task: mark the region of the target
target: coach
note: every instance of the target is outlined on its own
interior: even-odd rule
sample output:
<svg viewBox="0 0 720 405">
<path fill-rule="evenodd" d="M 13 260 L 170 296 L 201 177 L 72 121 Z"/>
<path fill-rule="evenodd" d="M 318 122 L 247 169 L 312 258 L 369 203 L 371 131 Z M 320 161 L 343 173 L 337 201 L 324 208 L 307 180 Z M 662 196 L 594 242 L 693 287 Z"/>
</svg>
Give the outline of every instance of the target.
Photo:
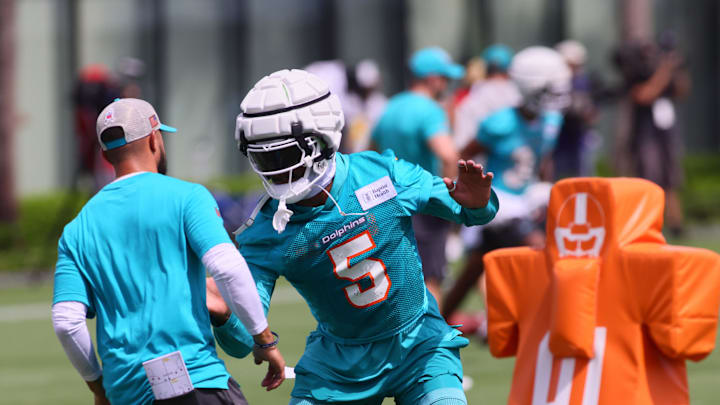
<svg viewBox="0 0 720 405">
<path fill-rule="evenodd" d="M 153 107 L 142 99 L 118 99 L 106 107 L 97 119 L 96 130 L 105 157 L 114 167 L 117 178 L 97 193 L 65 228 L 59 243 L 55 277 L 52 319 L 56 333 L 69 358 L 95 396 L 95 403 L 132 404 L 247 404 L 238 385 L 229 375 L 215 349 L 206 302 L 205 269 L 214 278 L 223 297 L 254 338 L 256 362 L 269 361 L 269 370 L 261 385 L 273 390 L 283 382 L 285 362 L 276 346 L 277 341 L 270 331 L 251 275 L 244 260 L 227 236 L 215 201 L 205 187 L 166 176 L 166 156 L 161 131 L 176 132 L 174 128 L 161 124 Z M 97 315 L 98 353 L 102 361 L 102 369 L 98 363 L 85 319 Z"/>
<path fill-rule="evenodd" d="M 450 57 L 443 49 L 433 47 L 422 49 L 414 53 L 409 64 L 412 75 L 412 82 L 408 91 L 401 92 L 390 99 L 386 108 L 371 135 L 374 146 L 378 151 L 393 150 L 397 157 L 418 165 L 433 175 L 452 178 L 456 178 L 458 174 L 458 153 L 450 135 L 449 122 L 445 111 L 439 102 L 447 91 L 451 80 L 461 79 L 464 75 L 464 67 L 454 63 Z M 450 229 L 450 222 L 432 215 L 416 214 L 412 218 L 418 253 L 421 258 L 425 282 L 429 290 L 440 306 L 442 302 L 441 285 L 446 273 L 447 261 L 445 257 L 445 247 Z"/>
</svg>

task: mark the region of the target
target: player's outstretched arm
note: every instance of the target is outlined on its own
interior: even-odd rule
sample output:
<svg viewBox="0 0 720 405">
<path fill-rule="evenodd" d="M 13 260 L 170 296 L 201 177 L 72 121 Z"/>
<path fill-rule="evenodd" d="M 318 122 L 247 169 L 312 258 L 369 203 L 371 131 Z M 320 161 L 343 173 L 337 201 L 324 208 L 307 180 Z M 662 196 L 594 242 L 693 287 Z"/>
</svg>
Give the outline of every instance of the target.
<svg viewBox="0 0 720 405">
<path fill-rule="evenodd" d="M 214 327 L 216 339 L 222 348 L 233 357 L 243 357 L 248 353 L 243 350 L 237 350 L 236 346 L 243 347 L 247 345 L 244 341 L 244 337 L 249 335 L 241 323 L 237 322 L 222 334 L 217 332 L 231 319 L 232 313 L 229 307 L 223 298 L 213 278 L 209 277 L 206 280 L 206 303 Z M 278 341 L 268 327 L 259 334 L 252 336 L 254 344 L 252 349 L 256 364 L 260 364 L 264 361 L 269 362 L 268 371 L 260 386 L 266 387 L 268 391 L 277 388 L 284 380 L 285 361 L 277 347 Z M 230 340 L 234 343 L 230 345 L 226 340 Z"/>
<path fill-rule="evenodd" d="M 491 197 L 491 187 L 493 176 L 493 172 L 485 173 L 482 165 L 471 160 L 458 160 L 458 167 L 459 173 L 456 181 L 446 177 L 443 180 L 452 198 L 463 207 L 471 209 L 486 207 Z"/>
</svg>

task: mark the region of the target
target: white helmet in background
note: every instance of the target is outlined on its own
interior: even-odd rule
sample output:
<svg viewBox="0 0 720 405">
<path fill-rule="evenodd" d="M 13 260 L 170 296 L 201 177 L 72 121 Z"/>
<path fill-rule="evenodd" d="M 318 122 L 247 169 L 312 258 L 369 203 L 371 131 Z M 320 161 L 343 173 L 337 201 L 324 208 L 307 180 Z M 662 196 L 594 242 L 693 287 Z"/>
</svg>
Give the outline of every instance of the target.
<svg viewBox="0 0 720 405">
<path fill-rule="evenodd" d="M 248 93 L 241 103 L 241 113 L 237 116 L 235 135 L 240 149 L 249 159 L 252 168 L 261 178 L 266 191 L 272 198 L 280 200 L 283 210 L 286 203 L 294 203 L 313 196 L 329 184 L 335 173 L 335 154 L 340 146 L 344 117 L 337 95 L 331 94 L 327 84 L 318 77 L 303 70 L 281 70 L 263 78 Z"/>
<path fill-rule="evenodd" d="M 559 111 L 567 107 L 570 102 L 571 80 L 571 72 L 562 56 L 556 51 L 550 48 L 539 46 L 531 46 L 517 53 L 514 57 L 509 69 L 509 75 L 518 87 L 523 97 L 524 106 L 537 113 L 544 111 Z"/>
</svg>

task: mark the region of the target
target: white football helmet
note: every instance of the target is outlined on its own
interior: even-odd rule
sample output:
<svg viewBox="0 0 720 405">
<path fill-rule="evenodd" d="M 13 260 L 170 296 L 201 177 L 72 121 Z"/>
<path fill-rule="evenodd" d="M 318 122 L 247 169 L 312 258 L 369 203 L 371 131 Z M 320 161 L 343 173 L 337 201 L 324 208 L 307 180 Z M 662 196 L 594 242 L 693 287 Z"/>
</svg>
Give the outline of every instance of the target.
<svg viewBox="0 0 720 405">
<path fill-rule="evenodd" d="M 509 69 L 509 74 L 511 78 L 517 85 L 523 97 L 524 106 L 537 113 L 544 111 L 560 111 L 567 107 L 570 102 L 571 80 L 572 74 L 563 57 L 556 51 L 550 48 L 539 46 L 531 46 L 517 53 L 514 57 Z"/>
<path fill-rule="evenodd" d="M 331 94 L 327 84 L 318 77 L 305 71 L 293 69 L 275 72 L 257 82 L 241 102 L 241 113 L 237 116 L 235 135 L 240 149 L 249 159 L 252 168 L 261 178 L 266 191 L 272 198 L 280 200 L 283 207 L 286 203 L 294 203 L 313 196 L 329 184 L 335 173 L 335 154 L 340 146 L 344 117 L 337 95 Z"/>
</svg>

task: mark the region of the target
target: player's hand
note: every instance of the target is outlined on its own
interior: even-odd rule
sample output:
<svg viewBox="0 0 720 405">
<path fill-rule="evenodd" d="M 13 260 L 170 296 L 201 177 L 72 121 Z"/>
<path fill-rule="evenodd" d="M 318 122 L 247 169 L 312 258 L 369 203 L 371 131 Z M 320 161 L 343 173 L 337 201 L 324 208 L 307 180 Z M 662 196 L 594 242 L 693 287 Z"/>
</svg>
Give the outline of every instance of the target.
<svg viewBox="0 0 720 405">
<path fill-rule="evenodd" d="M 231 311 L 221 295 L 213 278 L 208 276 L 206 279 L 206 303 L 213 325 L 218 326 L 222 326 L 231 315 Z"/>
<path fill-rule="evenodd" d="M 94 395 L 94 405 L 111 405 L 109 401 L 105 396 L 104 394 L 102 395 Z"/>
<path fill-rule="evenodd" d="M 452 198 L 465 208 L 484 208 L 487 204 L 491 195 L 491 185 L 493 177 L 493 173 L 484 173 L 483 166 L 471 160 L 465 161 L 459 159 L 458 164 L 459 174 L 456 182 L 447 177 L 443 179 Z"/>
<path fill-rule="evenodd" d="M 111 405 L 105 394 L 104 388 L 102 384 L 102 375 L 100 378 L 94 381 L 86 381 L 86 383 L 89 388 L 93 393 L 94 397 L 94 405 Z"/>
<path fill-rule="evenodd" d="M 255 364 L 260 364 L 264 361 L 269 362 L 267 374 L 261 383 L 261 386 L 266 387 L 267 391 L 273 390 L 281 385 L 285 378 L 285 366 L 286 364 L 282 355 L 276 346 L 266 349 L 262 349 L 255 345 L 253 352 Z"/>
</svg>

